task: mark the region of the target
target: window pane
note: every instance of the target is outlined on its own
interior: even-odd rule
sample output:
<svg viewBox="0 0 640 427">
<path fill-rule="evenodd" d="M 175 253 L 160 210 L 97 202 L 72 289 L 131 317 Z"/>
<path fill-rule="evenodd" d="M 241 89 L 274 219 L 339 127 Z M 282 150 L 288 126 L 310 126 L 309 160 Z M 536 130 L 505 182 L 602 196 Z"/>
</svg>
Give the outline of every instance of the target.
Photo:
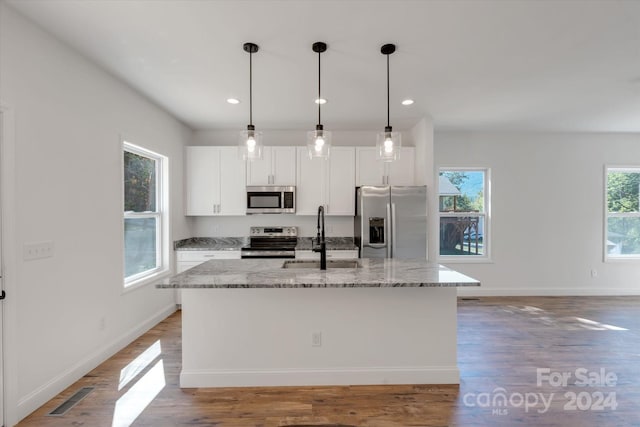
<svg viewBox="0 0 640 427">
<path fill-rule="evenodd" d="M 440 255 L 484 255 L 484 217 L 474 217 L 444 216 L 440 218 Z"/>
<path fill-rule="evenodd" d="M 607 175 L 607 193 L 608 211 L 614 213 L 635 212 L 639 212 L 640 197 L 639 193 L 640 181 L 640 172 L 632 172 L 612 171 L 610 170 Z"/>
<path fill-rule="evenodd" d="M 125 218 L 125 278 L 157 267 L 156 224 L 156 218 Z"/>
<path fill-rule="evenodd" d="M 619 255 L 623 256 L 628 255 L 640 256 L 640 217 L 608 217 L 607 249 L 607 253 L 614 256 Z"/>
<path fill-rule="evenodd" d="M 484 212 L 484 171 L 442 171 L 439 178 L 440 206 L 440 212 Z"/>
<path fill-rule="evenodd" d="M 124 151 L 124 211 L 143 212 L 151 211 L 156 213 L 156 160 L 126 151 Z"/>
</svg>

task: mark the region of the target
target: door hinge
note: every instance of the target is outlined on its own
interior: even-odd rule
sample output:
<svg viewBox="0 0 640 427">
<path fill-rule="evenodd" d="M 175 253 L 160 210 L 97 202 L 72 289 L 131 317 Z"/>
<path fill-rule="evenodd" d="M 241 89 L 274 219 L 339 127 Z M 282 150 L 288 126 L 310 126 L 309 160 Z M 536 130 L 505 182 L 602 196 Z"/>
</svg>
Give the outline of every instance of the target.
<svg viewBox="0 0 640 427">
<path fill-rule="evenodd" d="M 6 294 L 4 290 L 2 290 L 0 294 L 0 300 L 4 300 L 6 296 Z"/>
</svg>

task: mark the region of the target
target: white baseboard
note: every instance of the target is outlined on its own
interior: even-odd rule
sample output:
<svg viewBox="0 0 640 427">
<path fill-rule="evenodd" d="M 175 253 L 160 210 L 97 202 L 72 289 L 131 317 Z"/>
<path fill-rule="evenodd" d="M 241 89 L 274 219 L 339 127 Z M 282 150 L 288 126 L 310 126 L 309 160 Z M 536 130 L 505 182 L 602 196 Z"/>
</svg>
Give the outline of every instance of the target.
<svg viewBox="0 0 640 427">
<path fill-rule="evenodd" d="M 458 297 L 489 296 L 631 296 L 640 296 L 640 288 L 613 288 L 605 289 L 583 288 L 539 288 L 458 288 Z"/>
<path fill-rule="evenodd" d="M 362 368 L 308 370 L 304 369 L 260 370 L 237 370 L 233 371 L 219 370 L 183 370 L 180 375 L 180 387 L 185 388 L 208 387 L 241 387 L 264 386 L 303 386 L 352 385 L 414 384 L 459 384 L 460 375 L 457 366 L 444 367 Z"/>
<path fill-rule="evenodd" d="M 19 399 L 17 407 L 17 420 L 21 420 L 55 396 L 112 356 L 176 311 L 176 304 L 170 304 L 143 322 L 136 328 L 113 340 L 85 358 L 79 361 L 73 366 L 61 373 L 30 393 Z"/>
</svg>

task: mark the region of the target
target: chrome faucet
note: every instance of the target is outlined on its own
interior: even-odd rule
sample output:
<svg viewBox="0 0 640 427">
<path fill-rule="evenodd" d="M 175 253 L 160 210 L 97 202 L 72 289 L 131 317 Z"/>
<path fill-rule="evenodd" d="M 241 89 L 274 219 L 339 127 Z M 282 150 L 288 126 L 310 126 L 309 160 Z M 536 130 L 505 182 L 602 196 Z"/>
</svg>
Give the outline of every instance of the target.
<svg viewBox="0 0 640 427">
<path fill-rule="evenodd" d="M 319 246 L 319 248 L 314 246 L 313 251 L 316 252 L 320 252 L 320 270 L 326 270 L 326 250 L 325 229 L 324 206 L 320 205 L 318 208 L 317 227 L 317 235 L 316 239 Z"/>
</svg>

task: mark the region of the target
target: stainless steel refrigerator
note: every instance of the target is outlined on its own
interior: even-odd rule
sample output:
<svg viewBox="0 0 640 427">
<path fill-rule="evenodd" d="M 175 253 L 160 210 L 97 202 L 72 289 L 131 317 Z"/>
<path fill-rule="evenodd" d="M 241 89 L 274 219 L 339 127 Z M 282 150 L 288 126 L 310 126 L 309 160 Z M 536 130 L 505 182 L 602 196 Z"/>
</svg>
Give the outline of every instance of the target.
<svg viewBox="0 0 640 427">
<path fill-rule="evenodd" d="M 363 186 L 356 189 L 356 213 L 354 221 L 354 240 L 359 249 L 361 258 L 426 258 L 427 209 L 426 186 Z"/>
</svg>

